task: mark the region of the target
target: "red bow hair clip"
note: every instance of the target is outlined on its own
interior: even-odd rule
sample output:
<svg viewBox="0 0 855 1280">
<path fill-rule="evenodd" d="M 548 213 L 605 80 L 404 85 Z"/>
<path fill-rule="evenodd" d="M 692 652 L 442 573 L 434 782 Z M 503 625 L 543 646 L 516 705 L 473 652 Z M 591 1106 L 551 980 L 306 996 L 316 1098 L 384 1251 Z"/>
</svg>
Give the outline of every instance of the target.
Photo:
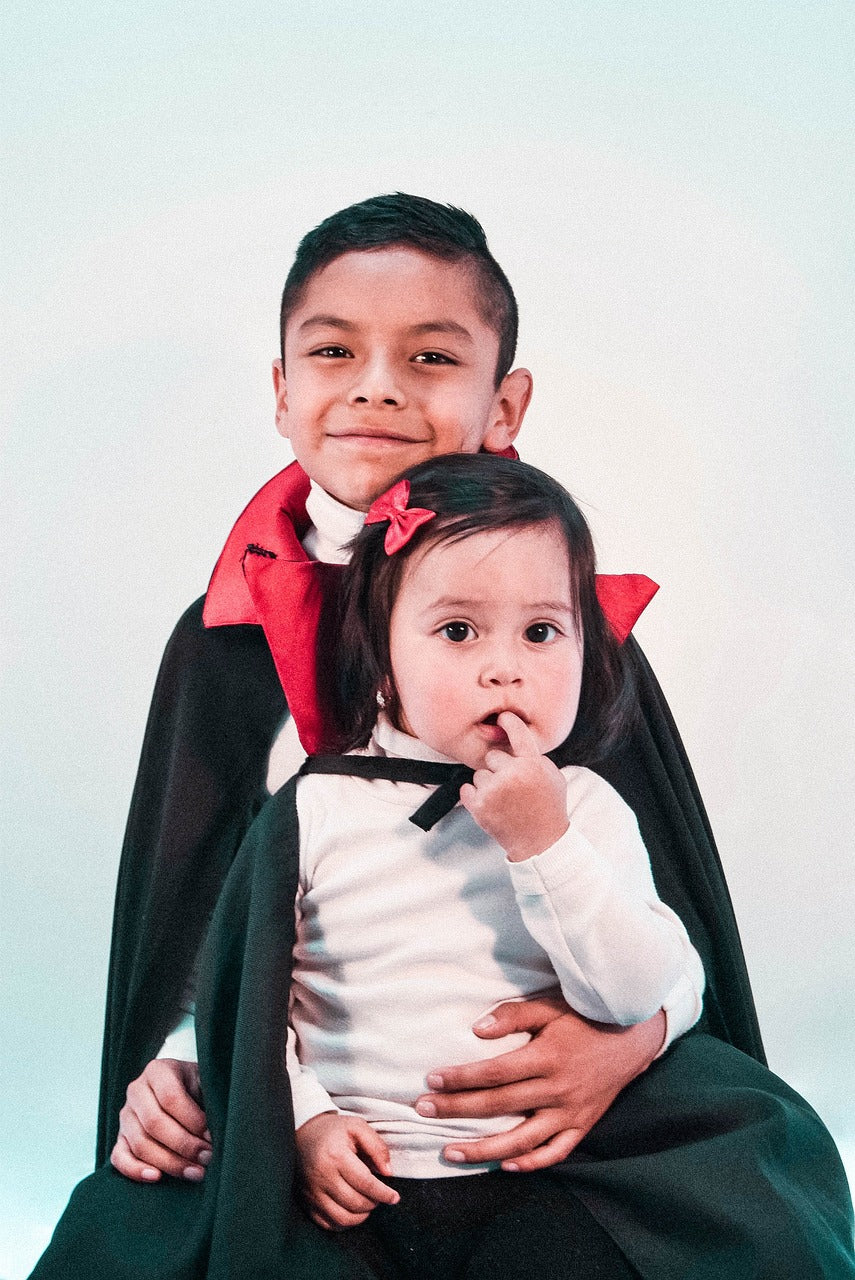
<svg viewBox="0 0 855 1280">
<path fill-rule="evenodd" d="M 436 513 L 431 510 L 407 506 L 410 494 L 410 482 L 405 479 L 398 482 L 378 498 L 368 510 L 365 520 L 365 524 L 378 523 L 388 519 L 389 525 L 384 540 L 384 548 L 387 555 L 392 555 L 406 545 L 419 527 L 435 517 Z"/>
</svg>

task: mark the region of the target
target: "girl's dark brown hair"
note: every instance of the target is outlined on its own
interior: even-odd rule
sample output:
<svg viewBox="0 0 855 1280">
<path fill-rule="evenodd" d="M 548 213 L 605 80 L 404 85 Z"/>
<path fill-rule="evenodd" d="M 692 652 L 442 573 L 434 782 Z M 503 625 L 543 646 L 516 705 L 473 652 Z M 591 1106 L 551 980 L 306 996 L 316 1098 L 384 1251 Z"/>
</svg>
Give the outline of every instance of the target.
<svg viewBox="0 0 855 1280">
<path fill-rule="evenodd" d="M 565 763 L 592 764 L 607 754 L 630 728 L 636 703 L 630 667 L 600 608 L 595 589 L 595 553 L 590 531 L 580 509 L 562 486 L 540 470 L 516 460 L 480 453 L 439 456 L 408 470 L 400 477 L 410 482 L 409 506 L 433 510 L 437 517 L 420 527 L 402 550 L 388 556 L 383 548 L 388 522 L 366 524 L 352 544 L 352 558 L 344 575 L 339 656 L 338 713 L 346 751 L 366 745 L 378 717 L 378 692 L 393 692 L 388 712 L 395 719 L 395 698 L 389 646 L 389 626 L 392 612 L 410 556 L 424 548 L 482 532 L 556 524 L 566 542 L 575 615 L 583 635 L 583 669 L 579 709 L 574 727 L 560 752 Z"/>
</svg>

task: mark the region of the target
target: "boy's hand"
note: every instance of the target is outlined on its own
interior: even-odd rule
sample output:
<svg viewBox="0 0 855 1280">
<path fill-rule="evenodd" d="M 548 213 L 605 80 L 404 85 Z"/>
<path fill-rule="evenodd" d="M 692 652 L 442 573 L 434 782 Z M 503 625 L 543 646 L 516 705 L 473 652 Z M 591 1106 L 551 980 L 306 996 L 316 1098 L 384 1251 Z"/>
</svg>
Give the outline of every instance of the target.
<svg viewBox="0 0 855 1280">
<path fill-rule="evenodd" d="M 379 1173 L 391 1175 L 388 1148 L 380 1136 L 361 1118 L 325 1111 L 304 1123 L 296 1132 L 296 1142 L 301 1165 L 302 1189 L 312 1219 L 324 1229 L 341 1230 L 364 1222 L 378 1203 L 397 1204 L 400 1198 L 397 1192 L 374 1176 L 367 1165 L 369 1161 Z"/>
<path fill-rule="evenodd" d="M 529 727 L 514 712 L 502 712 L 497 722 L 507 735 L 509 749 L 493 748 L 486 753 L 483 767 L 475 772 L 472 784 L 465 784 L 460 791 L 460 801 L 482 828 L 500 844 L 511 861 L 522 861 L 543 852 L 558 840 L 568 829 L 566 782 L 560 770 L 541 752 Z"/>
<path fill-rule="evenodd" d="M 533 1033 L 529 1044 L 491 1059 L 431 1071 L 427 1081 L 433 1091 L 416 1101 L 419 1113 L 454 1118 L 495 1116 L 517 1112 L 529 1112 L 527 1119 L 510 1131 L 475 1141 L 452 1144 L 443 1151 L 446 1158 L 457 1163 L 499 1160 L 505 1170 L 526 1172 L 546 1168 L 566 1159 L 628 1083 L 647 1068 L 661 1048 L 666 1033 L 665 1016 L 661 1010 L 646 1022 L 629 1027 L 614 1027 L 587 1021 L 557 995 L 501 1004 L 472 1027 L 481 1038 L 497 1039 L 519 1030 Z"/>
<path fill-rule="evenodd" d="M 193 1181 L 200 1181 L 211 1158 L 211 1139 L 201 1101 L 198 1064 L 172 1059 L 158 1059 L 149 1063 L 140 1076 L 129 1085 L 125 1104 L 119 1114 L 119 1135 L 110 1157 L 113 1167 L 124 1176 L 136 1181 L 153 1182 L 160 1180 L 163 1173 Z"/>
</svg>

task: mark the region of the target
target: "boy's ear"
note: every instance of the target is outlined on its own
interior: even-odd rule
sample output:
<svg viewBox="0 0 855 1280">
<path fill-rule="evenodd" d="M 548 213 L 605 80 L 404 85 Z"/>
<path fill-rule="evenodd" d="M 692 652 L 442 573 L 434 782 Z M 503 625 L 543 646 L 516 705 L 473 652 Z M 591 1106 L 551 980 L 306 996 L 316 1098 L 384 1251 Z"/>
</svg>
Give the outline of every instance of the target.
<svg viewBox="0 0 855 1280">
<path fill-rule="evenodd" d="M 285 438 L 289 437 L 287 418 L 288 411 L 286 382 L 281 357 L 273 360 L 272 373 L 276 401 L 275 422 L 277 432 Z"/>
<path fill-rule="evenodd" d="M 481 445 L 486 452 L 500 453 L 512 444 L 518 433 L 532 396 L 533 382 L 531 373 L 526 368 L 516 368 L 506 375 L 497 389 L 491 408 L 491 420 Z"/>
</svg>

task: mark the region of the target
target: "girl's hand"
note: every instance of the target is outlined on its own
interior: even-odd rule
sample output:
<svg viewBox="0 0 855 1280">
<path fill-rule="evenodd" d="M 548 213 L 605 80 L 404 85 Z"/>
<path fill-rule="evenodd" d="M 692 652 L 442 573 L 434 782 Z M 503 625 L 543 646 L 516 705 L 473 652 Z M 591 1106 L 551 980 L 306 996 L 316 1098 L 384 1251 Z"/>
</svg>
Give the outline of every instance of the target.
<svg viewBox="0 0 855 1280">
<path fill-rule="evenodd" d="M 159 1182 L 163 1173 L 193 1181 L 200 1181 L 211 1158 L 211 1140 L 202 1104 L 198 1064 L 172 1059 L 158 1059 L 149 1063 L 138 1078 L 128 1086 L 125 1104 L 119 1114 L 119 1135 L 110 1157 L 113 1167 L 132 1181 Z"/>
<path fill-rule="evenodd" d="M 377 1204 L 396 1205 L 400 1198 L 397 1192 L 374 1176 L 368 1166 L 370 1162 L 380 1174 L 391 1175 L 388 1147 L 380 1136 L 361 1118 L 325 1111 L 304 1123 L 296 1132 L 296 1143 L 301 1165 L 302 1189 L 311 1218 L 324 1229 L 341 1230 L 364 1222 Z"/>
<path fill-rule="evenodd" d="M 472 783 L 461 786 L 460 801 L 480 826 L 502 846 L 510 861 L 522 861 L 543 852 L 558 840 L 568 829 L 566 782 L 560 770 L 541 752 L 531 731 L 521 718 L 512 712 L 502 712 L 497 721 L 508 737 L 509 750 L 492 749 L 486 753 L 483 767 L 476 771 Z"/>
</svg>

